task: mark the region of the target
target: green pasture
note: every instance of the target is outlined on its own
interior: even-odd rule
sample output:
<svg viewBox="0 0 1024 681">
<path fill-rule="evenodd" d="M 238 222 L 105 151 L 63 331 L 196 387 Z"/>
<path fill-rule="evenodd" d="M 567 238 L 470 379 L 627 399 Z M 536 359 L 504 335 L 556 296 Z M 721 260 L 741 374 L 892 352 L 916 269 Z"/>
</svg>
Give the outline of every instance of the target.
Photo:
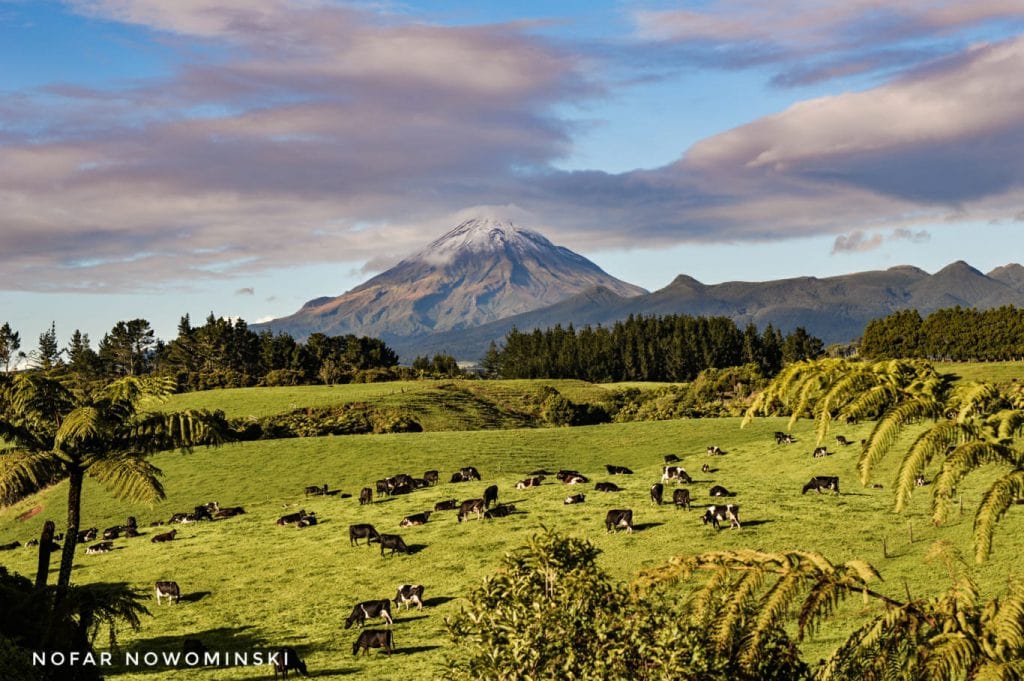
<svg viewBox="0 0 1024 681">
<path fill-rule="evenodd" d="M 174 579 L 186 595 L 178 606 L 150 604 L 141 632 L 124 632 L 121 643 L 131 650 L 179 650 L 184 637 L 197 637 L 215 651 L 290 644 L 300 651 L 316 678 L 428 680 L 440 677 L 443 657 L 457 650 L 444 634 L 443 617 L 459 610 L 461 597 L 495 568 L 501 557 L 543 527 L 590 539 L 602 550 L 601 563 L 616 578 L 627 580 L 675 555 L 730 548 L 813 549 L 838 562 L 857 557 L 873 562 L 886 580 L 875 588 L 899 599 L 937 593 L 949 584 L 943 566 L 923 561 L 934 540 L 945 539 L 970 556 L 971 514 L 987 481 L 983 473 L 963 487 L 965 517 L 940 529 L 930 524 L 927 488 L 914 497 L 908 513 L 891 514 L 890 482 L 895 460 L 880 467 L 883 490 L 858 485 L 853 474 L 858 447 L 830 445 L 835 455 L 814 460 L 811 423 L 798 423 L 796 444 L 776 445 L 771 433 L 786 429 L 784 419 L 762 419 L 742 430 L 737 419 L 704 419 L 555 428 L 353 436 L 251 442 L 153 457 L 163 471 L 168 500 L 154 507 L 126 505 L 87 480 L 82 526 L 108 527 L 136 515 L 144 537 L 115 541 L 116 551 L 103 555 L 77 554 L 74 582 L 124 581 L 150 592 L 155 580 Z M 384 399 L 419 383 L 209 392 L 175 397 L 168 407 L 203 406 L 230 409 L 234 414 L 269 413 L 366 390 Z M 428 608 L 398 615 L 393 629 L 398 652 L 390 661 L 379 651 L 354 659 L 350 651 L 357 632 L 341 628 L 352 606 L 360 600 L 392 597 L 401 583 L 424 583 Z M 648 489 L 659 478 L 664 454 L 677 453 L 696 482 L 687 486 L 699 503 L 708 502 L 707 488 L 718 483 L 736 492 L 743 529 L 716 531 L 699 523 L 700 513 L 651 504 Z M 64 521 L 66 486 L 62 484 L 0 511 L 0 543 L 37 537 L 45 519 Z M 477 498 L 490 483 L 500 486 L 500 501 L 514 503 L 521 513 L 508 518 L 457 523 L 454 512 L 438 512 L 423 527 L 398 529 L 403 516 L 433 508 L 436 500 Z M 1001 591 L 1009 573 L 1018 574 L 1024 524 L 1022 514 L 1012 510 L 997 529 L 993 559 L 972 569 L 987 597 Z M 178 527 L 177 541 L 152 545 L 150 522 L 213 500 L 247 508 L 243 517 Z M 416 476 L 433 467 L 441 470 L 442 484 L 360 508 L 358 490 L 381 477 L 405 471 Z M 193 670 L 114 671 L 109 677 L 126 681 L 271 678 L 270 667 Z M 805 659 L 813 662 L 828 653 L 868 612 L 855 597 L 814 640 L 802 643 Z M 382 558 L 378 547 L 349 546 L 347 527 L 356 522 L 372 522 L 379 531 L 399 533 L 416 553 Z M 542 487 L 516 492 L 514 482 L 538 468 L 574 468 L 591 477 L 591 484 L 568 488 L 550 478 Z M 606 534 L 602 519 L 610 508 L 633 508 L 637 532 Z M 800 494 L 800 488 L 812 474 L 840 475 L 842 495 Z M 34 576 L 35 550 L 23 548 L 0 554 L 0 561 L 14 571 Z M 320 525 L 304 529 L 276 526 L 275 518 L 300 508 L 318 513 Z M 446 483 L 455 468 L 474 464 L 483 473 L 482 483 Z M 356 496 L 303 497 L 304 486 L 323 483 Z M 627 489 L 617 494 L 595 493 L 592 482 L 610 480 Z M 870 423 L 833 431 L 855 441 L 867 435 Z M 629 465 L 636 475 L 608 477 L 603 464 Z M 583 505 L 563 506 L 564 496 L 581 491 L 588 495 Z M 708 458 L 704 449 L 715 443 L 728 453 Z M 40 511 L 25 521 L 17 517 L 38 507 Z M 705 461 L 715 469 L 710 475 L 699 472 Z"/>
<path fill-rule="evenodd" d="M 992 362 L 936 362 L 932 364 L 940 373 L 951 374 L 960 380 L 981 381 L 988 381 L 996 383 L 1005 383 L 1013 381 L 1024 381 L 1024 362 L 1016 361 L 996 361 Z"/>
</svg>

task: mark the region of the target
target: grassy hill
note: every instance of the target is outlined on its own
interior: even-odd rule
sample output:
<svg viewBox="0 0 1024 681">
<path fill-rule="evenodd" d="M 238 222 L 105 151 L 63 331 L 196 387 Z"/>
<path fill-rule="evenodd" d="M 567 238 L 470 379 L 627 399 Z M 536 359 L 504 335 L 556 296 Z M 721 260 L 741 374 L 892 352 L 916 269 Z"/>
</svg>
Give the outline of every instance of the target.
<svg viewBox="0 0 1024 681">
<path fill-rule="evenodd" d="M 168 500 L 154 508 L 117 502 L 88 480 L 83 510 L 84 526 L 108 527 L 137 515 L 144 537 L 115 541 L 118 550 L 106 555 L 77 555 L 75 582 L 125 581 L 149 591 L 157 579 L 174 579 L 186 595 L 179 606 L 151 607 L 140 632 L 123 635 L 122 644 L 136 650 L 180 650 L 183 637 L 199 637 L 210 649 L 229 650 L 288 644 L 298 649 L 318 678 L 438 678 L 440 660 L 453 649 L 444 632 L 443 617 L 458 610 L 461 596 L 492 570 L 502 555 L 543 527 L 590 539 L 602 550 L 601 565 L 624 581 L 674 555 L 726 548 L 814 549 L 838 562 L 860 556 L 877 566 L 886 580 L 877 589 L 895 597 L 932 594 L 947 586 L 939 566 L 922 562 L 932 541 L 945 538 L 969 555 L 971 518 L 937 529 L 928 522 L 928 494 L 917 494 L 908 513 L 892 515 L 889 485 L 893 467 L 882 468 L 883 489 L 861 488 L 854 480 L 855 447 L 837 448 L 833 457 L 813 459 L 810 423 L 799 424 L 796 445 L 775 445 L 771 432 L 786 428 L 783 419 L 762 419 L 742 431 L 736 418 L 601 425 L 582 428 L 546 428 L 310 438 L 242 443 L 188 454 L 164 453 L 152 459 L 164 471 Z M 418 383 L 216 392 L 179 396 L 167 407 L 210 406 L 236 414 L 269 413 L 323 399 L 394 399 L 423 394 Z M 715 531 L 700 524 L 698 512 L 651 504 L 648 489 L 660 476 L 662 456 L 676 452 L 697 481 L 688 488 L 701 503 L 713 483 L 737 491 L 744 529 Z M 390 662 L 378 654 L 353 659 L 350 647 L 357 634 L 341 626 L 357 601 L 391 597 L 400 583 L 424 583 L 428 608 L 398 616 L 393 630 L 399 651 Z M 439 468 L 443 481 L 464 464 L 479 467 L 483 482 L 440 485 L 361 508 L 354 497 L 303 497 L 304 485 L 323 484 L 353 494 L 385 475 Z M 402 517 L 432 508 L 436 500 L 476 498 L 489 483 L 499 485 L 501 502 L 513 502 L 522 513 L 504 519 L 457 524 L 453 512 L 436 513 L 423 528 L 398 529 Z M 0 543 L 36 537 L 45 518 L 63 522 L 66 487 L 59 485 L 0 512 Z M 993 560 L 975 570 L 986 597 L 1002 589 L 1024 545 L 1024 517 L 1011 511 L 997 532 Z M 246 507 L 246 516 L 179 527 L 179 539 L 169 544 L 151 544 L 149 523 L 210 500 Z M 600 495 L 592 485 L 568 489 L 550 479 L 540 488 L 516 492 L 514 483 L 536 467 L 578 469 L 596 481 L 612 479 L 627 491 Z M 381 531 L 400 533 L 417 552 L 382 559 L 377 548 L 349 546 L 348 524 L 369 521 Z M 840 620 L 803 645 L 805 660 L 824 656 L 858 621 L 858 604 L 845 607 Z M 607 535 L 601 522 L 609 508 L 633 508 L 638 532 Z M 270 677 L 267 667 L 189 671 L 189 679 L 245 679 Z M 811 474 L 840 475 L 844 494 L 838 496 L 798 493 Z M 321 524 L 301 530 L 275 526 L 275 518 L 300 508 L 318 513 Z M 35 551 L 19 549 L 0 554 L 0 562 L 24 574 L 34 574 Z M 111 679 L 159 681 L 182 678 L 181 671 L 112 672 Z M 973 510 L 987 481 L 981 475 L 963 489 L 965 508 Z M 630 466 L 637 474 L 608 478 L 605 463 Z M 854 441 L 866 435 L 869 424 L 835 430 Z M 588 498 L 581 506 L 563 506 L 563 497 L 582 490 Z M 720 445 L 728 454 L 712 458 L 703 453 L 708 444 Z M 484 391 L 510 390 L 500 382 L 476 384 Z M 39 507 L 35 516 L 19 522 L 18 516 Z M 700 475 L 704 461 L 717 470 Z M 882 540 L 887 540 L 889 557 L 882 557 Z M 909 542 L 908 523 L 913 523 L 914 543 Z M 579 391 L 605 390 L 582 384 Z"/>
</svg>

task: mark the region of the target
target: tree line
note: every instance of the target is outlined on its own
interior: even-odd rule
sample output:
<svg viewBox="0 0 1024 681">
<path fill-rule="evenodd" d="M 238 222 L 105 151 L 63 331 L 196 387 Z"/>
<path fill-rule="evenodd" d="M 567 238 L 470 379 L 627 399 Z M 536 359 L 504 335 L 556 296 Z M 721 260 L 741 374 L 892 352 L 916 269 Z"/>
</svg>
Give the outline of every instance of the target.
<svg viewBox="0 0 1024 681">
<path fill-rule="evenodd" d="M 692 381 L 703 369 L 755 364 L 767 377 L 778 373 L 783 364 L 821 356 L 825 350 L 822 341 L 800 327 L 786 336 L 770 324 L 761 332 L 751 323 L 742 330 L 728 317 L 697 317 L 685 315 L 650 316 L 631 316 L 608 327 L 589 325 L 577 330 L 571 325 L 524 332 L 514 329 L 507 334 L 501 349 L 493 342 L 482 363 L 488 374 L 508 378 L 576 378 L 594 382 L 633 381 Z"/>
<path fill-rule="evenodd" d="M 882 319 L 871 320 L 866 327 L 860 347 L 862 356 L 878 359 L 912 358 L 953 361 L 988 360 L 1018 360 L 1024 358 L 1024 309 L 1008 306 L 985 310 L 956 307 L 936 311 L 923 318 L 917 310 L 898 311 Z"/>
</svg>

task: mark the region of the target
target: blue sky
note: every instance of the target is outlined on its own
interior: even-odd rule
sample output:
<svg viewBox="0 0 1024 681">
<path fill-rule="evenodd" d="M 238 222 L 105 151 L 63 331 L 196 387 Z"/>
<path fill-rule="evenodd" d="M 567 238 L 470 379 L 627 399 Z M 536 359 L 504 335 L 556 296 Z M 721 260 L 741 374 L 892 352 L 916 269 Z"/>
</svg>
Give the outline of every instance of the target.
<svg viewBox="0 0 1024 681">
<path fill-rule="evenodd" d="M 181 314 L 241 316 L 250 322 L 288 314 L 313 297 L 340 294 L 475 213 L 504 215 L 590 257 L 615 276 L 654 290 L 684 272 L 707 283 L 843 273 L 910 263 L 932 272 L 959 258 L 984 271 L 1024 257 L 1024 7 L 1019 1 L 912 0 L 827 2 L 822 0 L 659 2 L 333 2 L 329 0 L 70 0 L 66 2 L 0 0 L 0 318 L 20 330 L 26 347 L 54 320 L 62 342 L 78 327 L 97 341 L 117 320 L 144 317 L 169 339 Z"/>
</svg>

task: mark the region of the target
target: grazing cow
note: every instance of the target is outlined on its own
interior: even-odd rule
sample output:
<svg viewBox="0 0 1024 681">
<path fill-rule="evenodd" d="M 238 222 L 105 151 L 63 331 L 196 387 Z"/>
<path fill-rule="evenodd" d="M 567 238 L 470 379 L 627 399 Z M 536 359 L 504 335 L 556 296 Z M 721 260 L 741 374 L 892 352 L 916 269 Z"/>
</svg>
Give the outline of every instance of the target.
<svg viewBox="0 0 1024 681">
<path fill-rule="evenodd" d="M 661 483 L 656 483 L 651 486 L 650 491 L 650 496 L 652 501 L 660 506 L 663 502 L 664 485 Z"/>
<path fill-rule="evenodd" d="M 116 526 L 105 529 L 102 534 L 102 538 L 105 540 L 111 540 L 119 538 L 122 528 L 121 526 Z"/>
<path fill-rule="evenodd" d="M 308 676 L 307 665 L 299 656 L 295 649 L 290 647 L 284 647 L 275 650 L 272 654 L 275 679 L 280 673 L 283 678 L 287 678 L 288 671 L 292 670 L 297 671 L 304 676 Z"/>
<path fill-rule="evenodd" d="M 152 537 L 151 543 L 161 543 L 173 541 L 176 535 L 177 530 L 173 530 L 166 533 L 158 534 Z"/>
<path fill-rule="evenodd" d="M 732 493 L 723 486 L 719 485 L 715 485 L 709 489 L 709 495 L 715 497 L 731 497 L 736 495 Z"/>
<path fill-rule="evenodd" d="M 367 619 L 381 617 L 389 626 L 393 624 L 391 613 L 391 601 L 387 599 L 381 599 L 379 600 L 371 600 L 362 602 L 354 606 L 352 612 L 346 620 L 344 627 L 346 629 L 352 628 L 353 623 L 363 627 Z"/>
<path fill-rule="evenodd" d="M 704 473 L 709 473 L 711 469 L 710 470 L 710 465 L 706 463 L 704 463 L 701 468 L 701 472 Z"/>
<path fill-rule="evenodd" d="M 832 455 L 832 453 L 827 451 L 827 447 L 823 446 L 819 446 L 814 449 L 813 454 L 813 458 L 819 458 Z"/>
<path fill-rule="evenodd" d="M 459 506 L 459 502 L 455 499 L 450 500 L 442 501 L 436 503 L 434 507 L 434 511 L 454 510 Z"/>
<path fill-rule="evenodd" d="M 390 488 L 387 480 L 378 480 L 375 482 L 376 490 L 378 496 L 389 496 Z"/>
<path fill-rule="evenodd" d="M 543 480 L 543 476 L 534 476 L 536 477 L 527 478 L 516 483 L 516 489 L 520 490 L 532 487 L 540 486 Z"/>
<path fill-rule="evenodd" d="M 439 481 L 439 472 L 436 470 L 429 470 L 424 473 L 423 480 L 425 480 L 427 484 L 432 485 L 436 485 Z"/>
<path fill-rule="evenodd" d="M 427 522 L 431 513 L 430 510 L 405 517 L 400 523 L 400 527 L 407 527 L 423 525 Z"/>
<path fill-rule="evenodd" d="M 358 546 L 358 539 L 363 538 L 367 538 L 367 545 L 374 541 L 380 541 L 380 535 L 371 524 L 355 524 L 349 526 L 350 545 Z"/>
<path fill-rule="evenodd" d="M 626 509 L 614 509 L 607 512 L 605 521 L 606 531 L 610 532 L 614 529 L 625 528 L 630 535 L 633 531 L 632 514 L 632 510 Z"/>
<path fill-rule="evenodd" d="M 15 541 L 7 544 L 0 545 L 0 551 L 12 550 L 21 547 L 22 545 L 19 541 Z"/>
<path fill-rule="evenodd" d="M 576 504 L 580 503 L 584 503 L 585 499 L 585 495 L 583 493 L 579 493 L 565 498 L 563 503 L 566 505 Z"/>
<path fill-rule="evenodd" d="M 497 502 L 498 496 L 498 489 L 497 485 L 491 485 L 484 490 L 483 496 L 485 509 L 490 508 L 491 505 Z"/>
<path fill-rule="evenodd" d="M 359 501 L 360 505 L 372 504 L 373 500 L 373 492 L 372 488 L 368 487 L 364 487 L 360 492 Z"/>
<path fill-rule="evenodd" d="M 307 486 L 304 491 L 306 496 L 313 495 L 328 495 L 328 486 L 329 485 L 325 484 L 321 486 Z"/>
<path fill-rule="evenodd" d="M 853 443 L 848 440 L 842 435 L 837 435 L 835 439 L 840 446 L 847 446 Z"/>
<path fill-rule="evenodd" d="M 98 528 L 93 527 L 78 532 L 77 543 L 84 543 L 94 541 L 98 535 Z"/>
<path fill-rule="evenodd" d="M 423 607 L 423 601 L 424 585 L 417 585 L 403 584 L 398 587 L 394 602 L 396 607 L 400 610 L 402 605 L 405 605 L 407 609 L 411 609 L 412 604 L 415 604 L 420 611 Z"/>
<path fill-rule="evenodd" d="M 595 486 L 595 490 L 601 492 L 618 492 L 623 490 L 614 483 L 608 482 L 598 482 Z"/>
<path fill-rule="evenodd" d="M 678 466 L 664 466 L 663 469 L 662 483 L 671 480 L 692 483 L 692 479 L 682 467 Z"/>
<path fill-rule="evenodd" d="M 158 602 L 158 607 L 161 603 L 161 598 L 164 597 L 175 604 L 178 604 L 181 595 L 179 585 L 173 581 L 156 581 L 155 586 L 156 598 Z"/>
<path fill-rule="evenodd" d="M 227 518 L 245 514 L 245 511 L 243 507 L 227 507 L 217 510 L 214 514 L 214 518 Z"/>
<path fill-rule="evenodd" d="M 400 536 L 392 534 L 380 534 L 381 554 L 383 558 L 385 549 L 390 549 L 392 557 L 396 551 L 398 551 L 409 555 L 409 549 Z"/>
<path fill-rule="evenodd" d="M 681 460 L 677 455 L 673 454 L 669 454 L 664 456 L 664 463 L 668 464 L 680 462 Z"/>
<path fill-rule="evenodd" d="M 279 526 L 298 523 L 308 515 L 303 509 L 296 513 L 287 514 L 277 519 L 276 524 Z"/>
<path fill-rule="evenodd" d="M 777 444 L 790 444 L 796 442 L 796 439 L 790 434 L 779 431 L 775 431 L 774 436 Z"/>
<path fill-rule="evenodd" d="M 691 500 L 689 489 L 683 488 L 674 490 L 673 495 L 673 502 L 677 509 L 680 508 L 685 508 L 686 510 L 690 510 Z"/>
<path fill-rule="evenodd" d="M 707 455 L 724 455 L 725 453 L 718 445 L 714 445 L 712 446 L 708 446 L 706 450 Z"/>
<path fill-rule="evenodd" d="M 477 481 L 481 480 L 481 476 L 475 467 L 471 466 L 463 467 L 457 472 L 453 474 L 451 482 L 466 482 L 475 480 Z"/>
<path fill-rule="evenodd" d="M 360 634 L 353 646 L 353 655 L 357 656 L 361 647 L 366 655 L 370 648 L 384 648 L 390 657 L 393 650 L 393 634 L 391 630 L 364 630 Z"/>
<path fill-rule="evenodd" d="M 516 510 L 515 504 L 499 504 L 489 510 L 485 511 L 483 517 L 487 519 L 506 517 L 513 514 Z"/>
<path fill-rule="evenodd" d="M 622 466 L 610 465 L 606 464 L 605 466 L 607 470 L 609 475 L 629 475 L 634 474 L 632 470 L 626 467 Z"/>
<path fill-rule="evenodd" d="M 86 554 L 97 554 L 109 552 L 113 550 L 113 543 L 110 541 L 103 541 L 86 548 Z"/>
<path fill-rule="evenodd" d="M 732 528 L 740 529 L 740 523 L 738 518 L 739 506 L 734 504 L 709 505 L 701 521 L 706 525 L 711 523 L 715 529 L 720 529 L 720 523 L 728 520 Z"/>
<path fill-rule="evenodd" d="M 470 513 L 476 513 L 478 518 L 481 518 L 485 509 L 484 500 L 480 498 L 463 501 L 461 504 L 458 512 L 457 521 L 460 522 L 467 520 Z"/>
<path fill-rule="evenodd" d="M 815 490 L 820 494 L 824 490 L 832 490 L 834 494 L 839 494 L 839 480 L 838 476 L 815 476 L 803 487 L 802 494 L 810 490 Z"/>
</svg>

